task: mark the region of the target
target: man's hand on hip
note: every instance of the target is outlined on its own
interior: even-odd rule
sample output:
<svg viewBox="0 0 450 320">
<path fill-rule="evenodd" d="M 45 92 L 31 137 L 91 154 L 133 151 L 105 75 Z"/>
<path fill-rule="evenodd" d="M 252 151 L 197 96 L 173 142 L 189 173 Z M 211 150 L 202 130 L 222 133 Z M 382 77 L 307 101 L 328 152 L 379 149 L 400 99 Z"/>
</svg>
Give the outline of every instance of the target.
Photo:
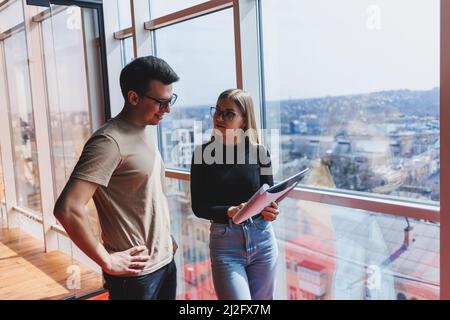
<svg viewBox="0 0 450 320">
<path fill-rule="evenodd" d="M 151 256 L 142 254 L 143 252 L 147 250 L 146 246 L 137 246 L 130 249 L 121 252 L 117 252 L 110 254 L 110 258 L 107 264 L 102 268 L 106 273 L 110 275 L 123 276 L 133 276 L 137 275 L 142 272 Z"/>
</svg>

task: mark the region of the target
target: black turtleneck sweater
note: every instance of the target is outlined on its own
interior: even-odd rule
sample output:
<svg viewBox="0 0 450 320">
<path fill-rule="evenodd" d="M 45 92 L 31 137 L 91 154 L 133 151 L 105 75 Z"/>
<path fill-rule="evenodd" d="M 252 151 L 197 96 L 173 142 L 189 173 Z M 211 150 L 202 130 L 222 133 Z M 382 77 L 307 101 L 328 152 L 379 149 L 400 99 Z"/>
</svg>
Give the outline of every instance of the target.
<svg viewBox="0 0 450 320">
<path fill-rule="evenodd" d="M 195 150 L 191 167 L 191 187 L 192 207 L 194 214 L 198 217 L 210 220 L 219 223 L 228 223 L 227 209 L 231 206 L 236 206 L 243 202 L 247 202 L 254 193 L 264 184 L 273 185 L 273 179 L 271 167 L 270 156 L 267 150 L 261 145 L 253 145 L 246 140 L 242 144 L 231 146 L 215 143 L 212 141 L 200 146 Z M 213 159 L 222 159 L 222 161 L 211 161 L 211 158 L 205 158 L 206 155 L 215 156 L 217 153 L 218 157 Z M 243 150 L 243 144 L 245 144 L 245 152 L 238 152 L 238 149 Z M 229 154 L 234 155 L 234 162 L 233 157 Z M 219 154 L 221 149 L 222 155 Z"/>
</svg>

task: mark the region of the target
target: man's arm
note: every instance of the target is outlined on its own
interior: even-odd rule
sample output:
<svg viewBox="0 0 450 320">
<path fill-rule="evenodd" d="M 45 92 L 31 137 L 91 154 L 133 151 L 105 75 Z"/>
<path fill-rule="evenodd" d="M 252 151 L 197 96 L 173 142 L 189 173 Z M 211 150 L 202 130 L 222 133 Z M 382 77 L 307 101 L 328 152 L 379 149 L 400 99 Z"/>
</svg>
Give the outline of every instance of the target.
<svg viewBox="0 0 450 320">
<path fill-rule="evenodd" d="M 144 246 L 136 246 L 125 251 L 109 254 L 102 244 L 95 238 L 90 228 L 87 217 L 88 211 L 86 205 L 92 197 L 97 189 L 98 185 L 94 183 L 75 178 L 70 178 L 64 189 L 55 204 L 54 213 L 55 216 L 65 229 L 72 241 L 89 257 L 94 261 L 107 273 L 113 275 L 137 275 L 145 268 L 146 264 L 150 257 L 147 255 L 139 255 L 148 248 Z"/>
</svg>

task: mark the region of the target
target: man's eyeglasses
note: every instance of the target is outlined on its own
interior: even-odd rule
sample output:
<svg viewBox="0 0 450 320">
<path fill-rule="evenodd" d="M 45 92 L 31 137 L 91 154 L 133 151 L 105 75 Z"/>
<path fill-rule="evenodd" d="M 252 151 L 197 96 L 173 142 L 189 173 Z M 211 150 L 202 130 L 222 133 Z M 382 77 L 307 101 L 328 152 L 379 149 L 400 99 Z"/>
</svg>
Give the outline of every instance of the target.
<svg viewBox="0 0 450 320">
<path fill-rule="evenodd" d="M 215 107 L 211 107 L 210 109 L 211 115 L 212 117 L 216 117 L 217 118 L 221 117 L 227 122 L 232 122 L 235 118 L 237 114 L 231 111 L 226 111 L 228 110 L 222 111 L 219 110 Z"/>
<path fill-rule="evenodd" d="M 160 110 L 167 110 L 168 107 L 174 105 L 176 101 L 178 96 L 174 93 L 171 98 L 167 100 L 163 100 L 157 99 L 148 95 L 144 94 L 144 97 L 155 101 L 159 103 L 159 106 Z"/>
</svg>

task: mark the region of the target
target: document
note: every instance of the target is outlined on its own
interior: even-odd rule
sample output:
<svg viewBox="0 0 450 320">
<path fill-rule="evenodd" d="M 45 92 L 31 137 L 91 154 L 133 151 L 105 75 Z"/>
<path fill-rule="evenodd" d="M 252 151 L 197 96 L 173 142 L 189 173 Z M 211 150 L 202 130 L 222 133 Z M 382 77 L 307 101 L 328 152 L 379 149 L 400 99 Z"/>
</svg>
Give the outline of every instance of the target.
<svg viewBox="0 0 450 320">
<path fill-rule="evenodd" d="M 269 185 L 265 184 L 249 199 L 245 206 L 234 215 L 232 219 L 235 224 L 239 224 L 248 219 L 258 214 L 266 207 L 270 206 L 272 202 L 279 202 L 287 196 L 289 192 L 293 190 L 299 182 L 303 179 L 310 168 L 307 168 L 294 175 L 271 187 Z"/>
</svg>

